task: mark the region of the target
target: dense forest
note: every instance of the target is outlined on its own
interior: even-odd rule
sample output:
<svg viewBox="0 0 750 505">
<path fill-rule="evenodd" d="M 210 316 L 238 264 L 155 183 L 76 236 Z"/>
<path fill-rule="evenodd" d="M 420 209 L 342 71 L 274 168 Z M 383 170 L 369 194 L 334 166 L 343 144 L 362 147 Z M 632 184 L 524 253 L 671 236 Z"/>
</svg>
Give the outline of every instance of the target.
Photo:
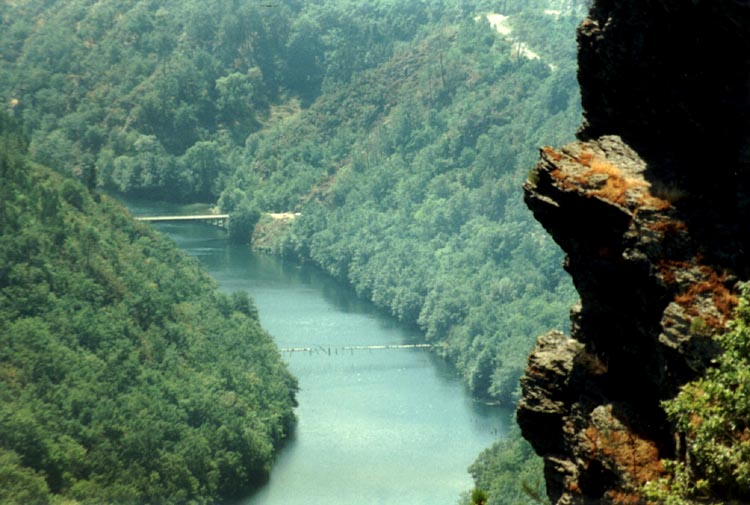
<svg viewBox="0 0 750 505">
<path fill-rule="evenodd" d="M 518 189 L 542 144 L 560 144 L 571 137 L 580 120 L 574 33 L 584 1 L 489 1 L 353 2 L 334 0 L 313 4 L 291 1 L 265 5 L 254 2 L 110 2 L 22 2 L 2 6 L 4 60 L 0 75 L 0 91 L 31 137 L 29 150 L 34 161 L 71 170 L 89 186 L 165 199 L 212 200 L 239 220 L 248 212 L 293 211 L 303 214 L 291 227 L 263 241 L 271 251 L 314 262 L 405 322 L 416 324 L 458 366 L 476 395 L 509 403 L 533 339 L 548 327 L 563 327 L 575 292 L 560 266 L 560 253 L 522 204 Z M 501 20 L 485 16 L 495 10 L 502 13 Z"/>
<path fill-rule="evenodd" d="M 524 208 L 518 190 L 537 152 L 534 146 L 563 139 L 561 124 L 574 125 L 579 119 L 571 41 L 567 64 L 553 70 L 542 60 L 514 56 L 512 44 L 503 41 L 488 22 L 471 18 L 462 23 L 443 27 L 398 50 L 385 64 L 359 74 L 335 93 L 324 94 L 310 108 L 284 120 L 281 126 L 251 135 L 245 144 L 245 162 L 238 165 L 219 201 L 224 210 L 234 211 L 238 201 L 266 209 L 293 209 L 303 214 L 276 242 L 275 251 L 314 262 L 405 322 L 417 323 L 427 339 L 456 364 L 475 394 L 497 401 L 510 402 L 530 346 L 545 327 L 563 327 L 574 296 L 572 285 L 561 267 L 561 253 Z M 550 61 L 560 61 L 544 50 L 556 44 L 549 41 L 538 50 Z M 559 20 L 572 34 L 574 19 Z M 531 13 L 521 20 L 547 15 Z"/>
<path fill-rule="evenodd" d="M 519 187 L 535 162 L 537 146 L 568 141 L 580 122 L 574 31 L 587 2 L 572 0 L 381 0 L 366 2 L 347 0 L 257 2 L 253 1 L 121 0 L 25 1 L 0 4 L 2 61 L 0 68 L 0 96 L 29 139 L 29 158 L 74 175 L 87 187 L 159 199 L 214 202 L 238 223 L 256 221 L 259 212 L 298 212 L 297 219 L 256 226 L 256 240 L 274 253 L 317 264 L 405 322 L 419 326 L 428 341 L 455 364 L 476 396 L 490 401 L 512 403 L 527 354 L 536 336 L 551 327 L 565 327 L 575 292 L 561 266 L 562 254 L 522 204 Z M 491 481 L 503 458 L 527 459 L 531 450 L 517 438 L 486 453 L 472 471 L 482 486 L 493 490 L 489 503 L 501 503 L 505 497 Z M 232 325 L 248 302 L 208 294 L 218 305 L 215 325 Z M 160 289 L 145 305 L 160 319 L 174 316 L 158 305 L 170 294 L 188 296 L 173 286 Z M 149 245 L 148 255 L 167 247 L 145 230 L 118 217 L 116 233 L 142 233 L 159 246 Z M 98 204 L 76 186 L 86 209 L 113 206 L 104 198 Z M 216 483 L 191 483 L 191 489 L 216 489 Z M 159 272 L 176 283 L 184 280 L 163 267 Z M 540 472 L 538 462 L 530 462 L 529 475 Z M 519 486 L 506 476 L 504 485 Z"/>
<path fill-rule="evenodd" d="M 242 496 L 267 478 L 275 449 L 293 429 L 296 386 L 269 335 L 260 328 L 253 303 L 243 292 L 228 296 L 218 292 L 211 278 L 170 242 L 132 218 L 108 198 L 91 193 L 76 180 L 27 160 L 25 139 L 8 116 L 0 116 L 0 394 L 0 502 L 10 504 L 77 503 L 213 503 L 217 500 Z"/>
</svg>

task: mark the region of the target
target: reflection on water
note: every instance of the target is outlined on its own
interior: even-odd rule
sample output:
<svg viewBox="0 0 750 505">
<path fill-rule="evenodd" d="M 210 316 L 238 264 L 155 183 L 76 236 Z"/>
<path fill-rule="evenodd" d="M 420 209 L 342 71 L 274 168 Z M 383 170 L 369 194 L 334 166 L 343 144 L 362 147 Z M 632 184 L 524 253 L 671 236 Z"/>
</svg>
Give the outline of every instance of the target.
<svg viewBox="0 0 750 505">
<path fill-rule="evenodd" d="M 408 349 L 340 351 L 341 346 L 398 344 L 418 341 L 419 335 L 355 296 L 354 292 L 312 267 L 252 253 L 247 248 L 226 243 L 224 232 L 205 224 L 165 224 L 158 227 L 182 248 L 200 260 L 225 291 L 247 290 L 256 301 L 263 326 L 273 335 L 280 347 L 332 347 L 332 352 L 287 353 L 283 356 L 300 382 L 297 433 L 280 453 L 268 484 L 253 496 L 244 501 L 244 505 L 397 505 L 451 505 L 473 484 L 466 470 L 478 453 L 504 433 L 508 411 L 473 402 L 452 368 L 424 349 Z M 175 209 L 136 204 L 131 210 L 140 215 Z"/>
</svg>

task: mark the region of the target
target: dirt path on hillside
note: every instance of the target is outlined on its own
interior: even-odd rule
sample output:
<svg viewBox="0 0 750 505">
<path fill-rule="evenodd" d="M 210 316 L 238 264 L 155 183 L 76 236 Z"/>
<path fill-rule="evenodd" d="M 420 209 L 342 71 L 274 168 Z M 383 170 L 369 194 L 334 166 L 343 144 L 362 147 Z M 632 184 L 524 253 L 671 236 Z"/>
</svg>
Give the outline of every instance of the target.
<svg viewBox="0 0 750 505">
<path fill-rule="evenodd" d="M 496 13 L 490 13 L 485 16 L 492 27 L 509 42 L 513 43 L 513 48 L 522 56 L 531 60 L 542 60 L 541 56 L 537 53 L 529 48 L 526 43 L 518 40 L 512 36 L 513 29 L 510 25 L 508 16 Z M 555 69 L 554 65 L 548 64 L 551 70 Z"/>
</svg>

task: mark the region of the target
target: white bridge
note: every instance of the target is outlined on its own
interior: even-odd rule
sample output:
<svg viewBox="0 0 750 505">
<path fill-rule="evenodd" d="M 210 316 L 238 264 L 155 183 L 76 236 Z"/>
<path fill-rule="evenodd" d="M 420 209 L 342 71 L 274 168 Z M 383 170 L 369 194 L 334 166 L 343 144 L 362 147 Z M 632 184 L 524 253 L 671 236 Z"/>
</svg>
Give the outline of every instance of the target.
<svg viewBox="0 0 750 505">
<path fill-rule="evenodd" d="M 178 222 L 205 222 L 222 228 L 226 227 L 229 218 L 229 214 L 206 214 L 202 215 L 160 216 L 138 217 L 134 218 L 139 221 L 155 223 Z"/>
<path fill-rule="evenodd" d="M 401 349 L 429 349 L 433 347 L 432 344 L 394 344 L 392 345 L 373 345 L 351 346 L 326 347 L 322 346 L 310 347 L 302 347 L 280 348 L 281 353 L 294 353 L 298 352 L 317 353 L 321 352 L 329 354 L 349 351 L 351 352 L 359 350 L 378 350 Z"/>
</svg>

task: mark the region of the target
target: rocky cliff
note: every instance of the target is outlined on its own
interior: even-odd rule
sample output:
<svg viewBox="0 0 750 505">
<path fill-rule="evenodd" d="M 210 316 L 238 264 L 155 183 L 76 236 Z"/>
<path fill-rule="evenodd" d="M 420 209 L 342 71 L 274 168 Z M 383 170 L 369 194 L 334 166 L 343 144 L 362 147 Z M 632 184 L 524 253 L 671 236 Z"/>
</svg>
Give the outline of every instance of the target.
<svg viewBox="0 0 750 505">
<path fill-rule="evenodd" d="M 736 303 L 736 282 L 750 278 L 750 30 L 750 2 L 739 0 L 596 0 L 578 32 L 579 72 L 585 119 L 576 142 L 563 147 L 541 149 L 541 160 L 524 187 L 526 203 L 566 253 L 565 267 L 571 275 L 582 300 L 572 311 L 572 335 L 551 332 L 539 338 L 522 381 L 523 396 L 516 414 L 524 435 L 544 458 L 549 498 L 556 503 L 641 503 L 641 485 L 663 474 L 661 458 L 680 458 L 685 444 L 669 424 L 659 402 L 674 396 L 681 385 L 703 373 L 718 349 L 710 335 L 725 326 Z"/>
</svg>

